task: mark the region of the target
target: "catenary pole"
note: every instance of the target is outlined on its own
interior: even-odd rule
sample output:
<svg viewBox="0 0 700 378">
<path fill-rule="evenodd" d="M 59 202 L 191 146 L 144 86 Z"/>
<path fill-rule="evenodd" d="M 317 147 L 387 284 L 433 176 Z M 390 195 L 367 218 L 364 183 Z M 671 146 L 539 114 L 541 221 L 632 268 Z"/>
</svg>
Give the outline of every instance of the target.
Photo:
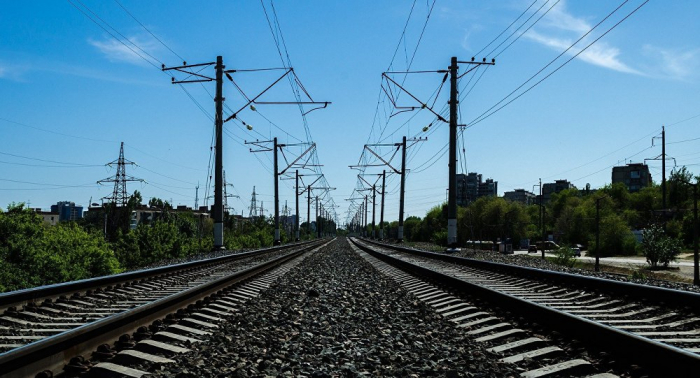
<svg viewBox="0 0 700 378">
<path fill-rule="evenodd" d="M 400 193 L 399 216 L 398 233 L 397 242 L 403 242 L 404 209 L 405 191 L 406 159 L 406 136 L 403 136 L 401 145 L 402 151 L 402 159 Z"/>
<path fill-rule="evenodd" d="M 372 195 L 373 193 L 372 200 L 373 207 L 372 214 L 372 239 L 376 239 L 376 187 L 374 184 L 372 187 Z"/>
<path fill-rule="evenodd" d="M 380 212 L 380 225 L 379 236 L 380 240 L 384 240 L 384 204 L 385 190 L 385 186 L 386 170 L 383 170 L 382 177 L 382 186 Z"/>
<path fill-rule="evenodd" d="M 450 77 L 450 101 L 449 106 L 450 110 L 449 129 L 449 163 L 448 161 L 449 175 L 448 208 L 448 238 L 447 243 L 449 248 L 455 248 L 457 243 L 457 214 L 456 191 L 457 143 L 458 104 L 457 77 L 458 66 L 456 57 L 452 57 L 449 69 Z"/>
<path fill-rule="evenodd" d="M 217 56 L 215 82 L 216 80 L 216 90 L 215 105 L 216 109 L 215 122 L 216 145 L 215 146 L 215 184 L 214 223 L 214 249 L 217 250 L 225 249 L 223 241 L 224 226 L 223 191 L 223 148 L 222 144 L 223 138 L 223 74 L 224 68 L 222 56 Z"/>
<path fill-rule="evenodd" d="M 274 187 L 275 205 L 274 203 L 275 216 L 274 245 L 280 245 L 281 243 L 280 235 L 279 214 L 279 197 L 278 158 L 278 148 L 277 139 L 276 136 L 273 140 L 273 147 L 274 169 L 273 175 L 274 177 Z"/>
<path fill-rule="evenodd" d="M 299 172 L 297 169 L 296 172 L 295 196 L 296 204 L 296 209 L 295 230 L 295 240 L 298 241 L 300 240 L 299 219 Z"/>
</svg>

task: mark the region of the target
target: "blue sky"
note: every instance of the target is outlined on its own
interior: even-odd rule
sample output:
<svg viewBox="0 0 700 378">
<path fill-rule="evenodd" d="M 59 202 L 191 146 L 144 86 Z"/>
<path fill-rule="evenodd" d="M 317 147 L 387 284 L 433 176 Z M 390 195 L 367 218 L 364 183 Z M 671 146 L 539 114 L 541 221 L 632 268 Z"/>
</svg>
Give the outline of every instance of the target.
<svg viewBox="0 0 700 378">
<path fill-rule="evenodd" d="M 409 149 L 406 214 L 420 216 L 446 198 L 448 156 L 442 155 L 449 129 L 425 109 L 393 115 L 389 97 L 380 94 L 381 74 L 387 68 L 421 70 L 445 70 L 452 55 L 464 60 L 497 57 L 495 66 L 466 75 L 460 83 L 460 124 L 468 124 L 461 139 L 460 170 L 475 171 L 499 181 L 499 193 L 521 187 L 530 190 L 538 180 L 568 179 L 580 188 L 589 183 L 594 189 L 610 182 L 612 166 L 659 156 L 661 147 L 651 139 L 667 124 L 667 154 L 694 172 L 699 172 L 699 105 L 700 25 L 695 21 L 700 5 L 693 1 L 650 1 L 567 64 L 521 97 L 479 122 L 473 123 L 612 12 L 623 1 L 519 0 L 493 2 L 453 1 L 433 1 L 278 1 L 273 3 L 289 57 L 299 78 L 314 100 L 333 102 L 328 108 L 307 114 L 308 134 L 317 145 L 317 159 L 329 185 L 337 188 L 331 195 L 343 222 L 359 173 L 347 166 L 374 161 L 360 157 L 364 143 L 396 143 L 403 135 L 429 137 Z M 7 3 L 0 17 L 0 206 L 23 201 L 45 209 L 61 199 L 86 205 L 110 194 L 113 187 L 96 185 L 96 181 L 115 175 L 105 164 L 116 159 L 123 140 L 126 158 L 139 164 L 126 173 L 144 179 L 147 183 L 129 183 L 128 190 L 193 206 L 197 183 L 203 204 L 213 127 L 214 83 L 190 84 L 184 89 L 170 83 L 170 78 L 110 36 L 129 39 L 154 65 L 211 62 L 221 54 L 228 69 L 280 67 L 282 62 L 260 1 L 116 1 L 75 0 Z M 229 189 L 231 207 L 247 214 L 253 185 L 267 210 L 273 208 L 272 153 L 251 154 L 242 141 L 275 137 L 287 144 L 310 140 L 297 106 L 261 105 L 241 112 L 239 118 L 254 126 L 251 132 L 237 122 L 226 123 L 224 162 Z M 631 0 L 516 93 L 515 97 L 565 62 L 644 2 Z M 447 86 L 434 97 L 443 75 L 431 73 L 396 77 L 415 96 L 441 110 L 447 105 Z M 236 82 L 250 96 L 276 80 L 278 71 L 234 74 Z M 398 178 L 388 178 L 386 219 L 398 217 Z M 285 80 L 263 96 L 263 101 L 294 101 L 293 91 Z M 226 105 L 234 111 L 245 104 L 234 86 L 225 82 Z M 281 201 L 293 206 L 294 190 L 290 179 L 280 185 Z M 650 161 L 652 175 L 657 182 L 661 176 L 660 161 Z M 417 106 L 405 93 L 398 96 L 399 105 Z M 510 45 L 523 31 L 551 7 L 548 13 Z M 269 17 L 274 22 L 271 2 L 263 0 Z M 304 149 L 299 146 L 286 150 L 291 157 Z M 515 28 L 540 9 L 521 29 Z M 433 126 L 425 134 L 420 130 L 433 121 Z M 369 175 L 382 168 L 371 167 L 364 172 Z M 510 29 L 505 29 L 530 7 Z M 389 156 L 391 148 L 378 148 Z M 483 49 L 502 32 L 500 39 Z"/>
</svg>

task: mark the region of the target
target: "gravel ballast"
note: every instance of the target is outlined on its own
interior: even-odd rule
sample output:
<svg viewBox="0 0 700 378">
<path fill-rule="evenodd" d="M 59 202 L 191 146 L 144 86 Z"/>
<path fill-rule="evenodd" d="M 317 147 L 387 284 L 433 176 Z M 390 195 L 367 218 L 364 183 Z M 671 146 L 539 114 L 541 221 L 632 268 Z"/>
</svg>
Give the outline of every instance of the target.
<svg viewBox="0 0 700 378">
<path fill-rule="evenodd" d="M 189 345 L 192 351 L 176 357 L 177 363 L 157 366 L 153 374 L 159 377 L 257 377 L 273 376 L 342 377 L 368 376 L 443 377 L 514 377 L 519 374 L 515 366 L 499 362 L 496 356 L 485 351 L 482 346 L 466 337 L 451 324 L 354 253 L 345 239 L 340 239 L 308 257 L 255 300 L 251 300 L 226 322 L 204 343 Z"/>
</svg>

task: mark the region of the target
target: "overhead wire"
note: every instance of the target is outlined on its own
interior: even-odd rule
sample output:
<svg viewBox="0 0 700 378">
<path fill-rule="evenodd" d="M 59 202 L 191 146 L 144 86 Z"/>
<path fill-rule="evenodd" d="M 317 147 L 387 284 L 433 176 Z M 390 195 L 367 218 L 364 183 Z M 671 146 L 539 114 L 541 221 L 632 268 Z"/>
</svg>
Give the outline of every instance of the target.
<svg viewBox="0 0 700 378">
<path fill-rule="evenodd" d="M 545 16 L 558 4 L 559 4 L 560 0 L 558 0 L 542 14 L 526 29 L 521 33 L 499 52 L 494 56 L 494 59 L 497 58 L 504 52 L 508 49 L 517 41 L 524 35 L 533 27 Z M 543 6 L 547 4 L 545 3 Z M 539 12 L 539 8 L 538 10 L 537 12 Z"/>
<path fill-rule="evenodd" d="M 468 127 L 472 127 L 477 124 L 488 118 L 527 93 L 551 76 L 577 57 L 619 25 L 644 6 L 650 0 L 646 0 L 632 11 L 598 37 L 551 72 L 521 93 L 506 103 L 499 107 L 497 107 L 547 68 L 572 48 L 615 13 L 625 4 L 630 0 L 626 0 L 611 12 L 597 24 L 571 45 L 536 73 L 497 103 L 472 121 L 468 123 Z"/>
<path fill-rule="evenodd" d="M 490 42 L 479 50 L 476 54 L 473 55 L 478 56 L 484 51 L 484 50 L 490 46 L 517 22 L 522 16 L 526 14 L 528 10 L 534 6 L 534 4 L 538 2 L 540 0 L 534 0 L 517 18 L 500 33 Z"/>
</svg>

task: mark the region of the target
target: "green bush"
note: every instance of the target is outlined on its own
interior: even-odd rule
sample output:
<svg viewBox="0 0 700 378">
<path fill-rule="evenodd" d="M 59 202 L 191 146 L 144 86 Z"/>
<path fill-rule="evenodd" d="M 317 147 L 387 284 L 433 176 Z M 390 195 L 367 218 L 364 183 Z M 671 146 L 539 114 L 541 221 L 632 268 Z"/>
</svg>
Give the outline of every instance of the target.
<svg viewBox="0 0 700 378">
<path fill-rule="evenodd" d="M 576 257 L 572 248 L 564 246 L 558 249 L 554 252 L 555 256 L 553 261 L 555 264 L 571 268 L 575 265 L 576 261 Z"/>
<path fill-rule="evenodd" d="M 433 234 L 430 241 L 434 244 L 436 244 L 442 246 L 447 246 L 447 240 L 448 234 L 446 230 L 441 230 L 433 233 Z"/>
<path fill-rule="evenodd" d="M 681 251 L 682 247 L 680 240 L 673 238 L 667 236 L 662 228 L 657 225 L 653 225 L 643 231 L 643 239 L 641 249 L 648 262 L 652 268 L 658 268 L 660 263 L 664 267 L 668 267 L 669 262 L 676 260 Z"/>
</svg>

